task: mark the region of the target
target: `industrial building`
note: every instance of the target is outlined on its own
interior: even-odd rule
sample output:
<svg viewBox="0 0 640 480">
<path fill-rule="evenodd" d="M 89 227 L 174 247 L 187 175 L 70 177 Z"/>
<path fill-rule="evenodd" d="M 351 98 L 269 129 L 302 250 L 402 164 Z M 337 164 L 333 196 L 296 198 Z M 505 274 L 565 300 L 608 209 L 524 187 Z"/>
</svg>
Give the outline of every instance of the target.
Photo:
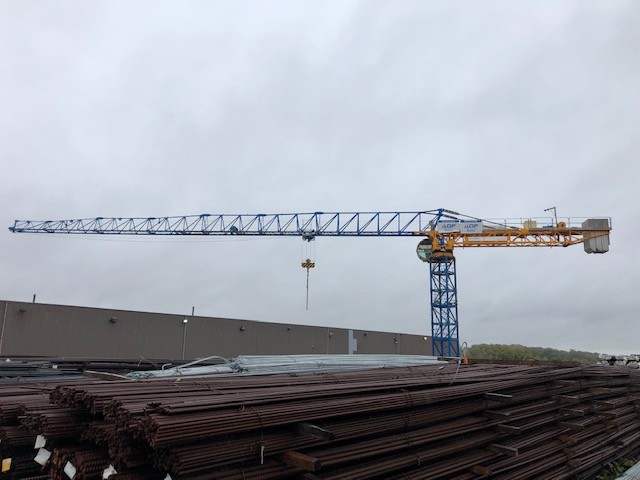
<svg viewBox="0 0 640 480">
<path fill-rule="evenodd" d="M 191 359 L 214 355 L 230 358 L 239 355 L 309 354 L 431 354 L 431 337 L 398 333 L 355 330 L 340 328 L 262 322 L 249 320 L 181 315 L 11 301 L 0 301 L 2 316 L 0 330 L 0 356 L 49 356 L 71 357 Z"/>
</svg>

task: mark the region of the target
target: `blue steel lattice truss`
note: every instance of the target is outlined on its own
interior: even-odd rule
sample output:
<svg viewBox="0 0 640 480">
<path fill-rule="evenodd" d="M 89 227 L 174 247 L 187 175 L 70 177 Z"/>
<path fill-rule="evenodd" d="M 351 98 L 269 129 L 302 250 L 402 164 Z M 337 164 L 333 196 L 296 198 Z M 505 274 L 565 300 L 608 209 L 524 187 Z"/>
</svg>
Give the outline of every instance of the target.
<svg viewBox="0 0 640 480">
<path fill-rule="evenodd" d="M 24 220 L 16 220 L 10 230 L 15 233 L 142 235 L 207 235 L 300 236 L 307 239 L 317 236 L 410 236 L 428 230 L 444 216 L 451 218 L 452 212 L 442 209 L 416 212 L 330 212 L 259 214 L 206 214 L 186 216 L 134 218 L 111 218 L 101 217 L 85 219 L 36 221 Z"/>
<path fill-rule="evenodd" d="M 432 337 L 432 347 L 433 355 L 448 357 L 459 357 L 458 326 L 457 289 L 455 258 L 451 255 L 429 263 L 430 273 L 431 313 Z"/>
</svg>

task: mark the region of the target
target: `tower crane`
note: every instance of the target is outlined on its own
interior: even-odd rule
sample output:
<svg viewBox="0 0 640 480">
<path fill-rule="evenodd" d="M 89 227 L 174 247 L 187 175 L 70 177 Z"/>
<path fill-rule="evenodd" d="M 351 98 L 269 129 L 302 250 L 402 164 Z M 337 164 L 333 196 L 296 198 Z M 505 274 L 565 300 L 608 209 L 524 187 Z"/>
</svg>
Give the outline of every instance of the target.
<svg viewBox="0 0 640 480">
<path fill-rule="evenodd" d="M 582 243 L 586 253 L 605 253 L 609 250 L 610 218 L 558 218 L 553 206 L 553 218 L 485 219 L 461 214 L 447 209 L 408 212 L 332 212 L 253 214 L 205 214 L 184 216 L 131 218 L 100 217 L 84 219 L 33 221 L 27 220 L 16 220 L 9 230 L 15 233 L 122 235 L 236 235 L 259 236 L 298 236 L 309 243 L 318 237 L 417 237 L 423 239 L 418 243 L 416 252 L 420 260 L 429 265 L 430 281 L 432 355 L 457 358 L 460 354 L 458 338 L 458 309 L 455 248 L 536 247 L 566 247 Z M 308 270 L 314 266 L 312 259 L 306 259 L 301 265 Z"/>
</svg>

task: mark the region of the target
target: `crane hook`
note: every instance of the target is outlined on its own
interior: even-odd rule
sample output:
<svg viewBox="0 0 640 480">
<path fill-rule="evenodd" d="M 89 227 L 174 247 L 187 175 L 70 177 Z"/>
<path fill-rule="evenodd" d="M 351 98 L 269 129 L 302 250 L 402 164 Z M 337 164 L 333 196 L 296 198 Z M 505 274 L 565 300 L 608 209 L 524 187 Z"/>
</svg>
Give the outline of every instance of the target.
<svg viewBox="0 0 640 480">
<path fill-rule="evenodd" d="M 309 273 L 310 269 L 315 267 L 315 262 L 312 258 L 314 249 L 310 248 L 309 244 L 315 240 L 315 236 L 311 235 L 303 236 L 303 244 L 307 246 L 306 256 L 307 258 L 302 260 L 301 264 L 302 268 L 306 268 L 306 309 L 308 312 L 309 300 Z"/>
</svg>

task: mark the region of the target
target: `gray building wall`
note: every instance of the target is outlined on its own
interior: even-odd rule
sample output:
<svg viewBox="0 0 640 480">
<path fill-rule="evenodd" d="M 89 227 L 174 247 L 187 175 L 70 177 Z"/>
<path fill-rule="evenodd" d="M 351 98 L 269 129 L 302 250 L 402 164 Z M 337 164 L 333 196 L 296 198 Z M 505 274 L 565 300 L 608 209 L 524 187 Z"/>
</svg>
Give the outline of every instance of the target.
<svg viewBox="0 0 640 480">
<path fill-rule="evenodd" d="M 58 356 L 73 357 L 193 359 L 213 355 L 232 357 L 239 355 L 276 354 L 350 354 L 350 346 L 358 345 L 354 353 L 390 353 L 431 355 L 431 337 L 405 334 L 352 330 L 337 328 L 261 322 L 247 320 L 154 313 L 9 301 L 0 301 L 0 356 Z M 189 323 L 182 323 L 186 317 Z"/>
</svg>

